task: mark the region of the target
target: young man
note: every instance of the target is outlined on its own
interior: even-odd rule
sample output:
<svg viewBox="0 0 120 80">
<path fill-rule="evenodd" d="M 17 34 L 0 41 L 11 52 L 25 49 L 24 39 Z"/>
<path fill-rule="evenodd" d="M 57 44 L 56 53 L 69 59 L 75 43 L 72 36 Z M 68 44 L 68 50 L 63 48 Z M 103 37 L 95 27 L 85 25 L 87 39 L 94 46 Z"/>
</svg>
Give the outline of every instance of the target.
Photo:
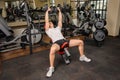
<svg viewBox="0 0 120 80">
<path fill-rule="evenodd" d="M 62 26 L 62 14 L 59 8 L 57 8 L 59 12 L 58 13 L 58 25 L 55 29 L 53 22 L 51 21 L 49 21 L 49 11 L 51 10 L 49 7 L 45 14 L 45 30 L 46 34 L 50 37 L 53 43 L 51 47 L 49 55 L 50 65 L 49 69 L 46 75 L 46 77 L 51 77 L 53 72 L 54 72 L 54 67 L 55 53 L 60 50 L 60 46 L 65 42 L 67 41 L 63 36 L 61 32 Z M 78 46 L 79 50 L 80 57 L 79 60 L 82 61 L 89 62 L 92 60 L 88 58 L 84 55 L 84 44 L 82 40 L 72 39 L 70 40 L 69 41 L 69 47 Z"/>
</svg>

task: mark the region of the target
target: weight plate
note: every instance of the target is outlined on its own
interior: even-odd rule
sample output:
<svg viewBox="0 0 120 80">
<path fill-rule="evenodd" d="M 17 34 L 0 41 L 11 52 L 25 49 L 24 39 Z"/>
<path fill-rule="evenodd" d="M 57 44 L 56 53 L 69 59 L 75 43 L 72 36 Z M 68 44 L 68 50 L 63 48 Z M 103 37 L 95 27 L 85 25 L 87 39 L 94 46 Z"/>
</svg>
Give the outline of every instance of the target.
<svg viewBox="0 0 120 80">
<path fill-rule="evenodd" d="M 106 36 L 108 36 L 108 30 L 105 28 L 101 29 L 103 30 Z"/>
<path fill-rule="evenodd" d="M 42 34 L 40 33 L 38 29 L 31 29 L 31 40 L 32 44 L 34 44 L 40 42 L 42 38 Z M 28 35 L 26 36 L 28 41 L 29 41 L 29 36 Z"/>
<path fill-rule="evenodd" d="M 105 27 L 107 23 L 107 22 L 104 18 L 102 21 L 104 24 Z"/>
<path fill-rule="evenodd" d="M 95 27 L 98 29 L 102 29 L 104 27 L 104 23 L 100 21 L 98 21 L 95 23 Z"/>
<path fill-rule="evenodd" d="M 105 35 L 104 31 L 100 30 L 96 30 L 93 34 L 94 39 L 97 41 L 103 41 L 105 39 Z"/>
</svg>

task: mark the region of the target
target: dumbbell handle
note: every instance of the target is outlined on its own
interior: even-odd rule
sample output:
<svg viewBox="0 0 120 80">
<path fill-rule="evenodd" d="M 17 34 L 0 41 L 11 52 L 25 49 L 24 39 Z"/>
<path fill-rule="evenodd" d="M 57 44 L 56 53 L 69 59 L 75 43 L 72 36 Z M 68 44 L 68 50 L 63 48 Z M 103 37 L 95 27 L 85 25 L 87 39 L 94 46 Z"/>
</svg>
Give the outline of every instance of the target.
<svg viewBox="0 0 120 80">
<path fill-rule="evenodd" d="M 69 55 L 70 57 L 70 54 L 67 49 L 68 48 L 64 48 L 64 50 L 68 57 Z"/>
</svg>

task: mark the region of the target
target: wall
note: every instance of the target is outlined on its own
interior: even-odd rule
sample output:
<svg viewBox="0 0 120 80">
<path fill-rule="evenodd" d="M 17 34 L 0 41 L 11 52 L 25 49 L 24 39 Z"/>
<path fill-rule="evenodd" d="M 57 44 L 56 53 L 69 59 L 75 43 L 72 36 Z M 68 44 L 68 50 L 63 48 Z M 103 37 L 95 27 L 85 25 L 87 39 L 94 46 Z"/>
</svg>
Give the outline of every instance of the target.
<svg viewBox="0 0 120 80">
<path fill-rule="evenodd" d="M 119 3 L 119 13 L 118 17 L 119 16 L 118 21 L 119 25 L 118 23 L 119 29 L 119 37 L 120 35 L 120 0 Z"/>
<path fill-rule="evenodd" d="M 0 1 L 0 8 L 3 8 L 2 12 L 2 16 L 5 17 L 6 17 L 6 13 L 5 6 L 5 2 L 4 1 Z"/>
<path fill-rule="evenodd" d="M 41 7 L 45 5 L 45 4 L 49 4 L 50 6 L 50 0 L 46 0 L 48 1 L 46 2 L 43 1 L 43 2 L 39 0 L 35 0 L 35 3 L 36 7 Z M 54 6 L 57 6 L 57 4 L 63 4 L 63 2 L 70 3 L 70 0 L 54 0 L 56 5 Z"/>
<path fill-rule="evenodd" d="M 62 6 L 65 1 L 66 4 L 70 4 L 70 0 L 55 0 L 55 3 L 58 4 L 62 4 Z"/>
<path fill-rule="evenodd" d="M 114 0 L 116 1 L 112 0 L 108 0 L 107 13 L 107 24 L 106 28 L 107 28 L 109 33 L 107 33 L 111 36 L 118 36 L 119 34 L 119 33 L 120 21 L 119 23 L 120 18 L 119 17 L 120 11 L 119 6 L 120 8 L 119 4 L 120 6 L 120 0 Z"/>
<path fill-rule="evenodd" d="M 28 0 L 29 3 L 34 10 L 36 8 L 35 1 L 36 0 Z"/>
<path fill-rule="evenodd" d="M 36 7 L 40 8 L 40 7 L 44 6 L 44 5 L 49 3 L 49 0 L 47 0 L 47 2 L 42 1 L 38 0 L 35 0 L 35 3 Z"/>
</svg>

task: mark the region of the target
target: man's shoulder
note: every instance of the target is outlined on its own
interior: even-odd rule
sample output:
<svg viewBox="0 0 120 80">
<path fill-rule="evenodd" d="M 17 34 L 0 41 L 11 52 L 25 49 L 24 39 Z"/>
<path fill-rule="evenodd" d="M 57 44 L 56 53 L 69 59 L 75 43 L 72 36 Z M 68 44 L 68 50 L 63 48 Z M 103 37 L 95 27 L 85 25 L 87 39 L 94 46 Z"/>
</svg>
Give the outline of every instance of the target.
<svg viewBox="0 0 120 80">
<path fill-rule="evenodd" d="M 58 29 L 61 29 L 61 27 L 59 26 L 55 27 Z"/>
</svg>

